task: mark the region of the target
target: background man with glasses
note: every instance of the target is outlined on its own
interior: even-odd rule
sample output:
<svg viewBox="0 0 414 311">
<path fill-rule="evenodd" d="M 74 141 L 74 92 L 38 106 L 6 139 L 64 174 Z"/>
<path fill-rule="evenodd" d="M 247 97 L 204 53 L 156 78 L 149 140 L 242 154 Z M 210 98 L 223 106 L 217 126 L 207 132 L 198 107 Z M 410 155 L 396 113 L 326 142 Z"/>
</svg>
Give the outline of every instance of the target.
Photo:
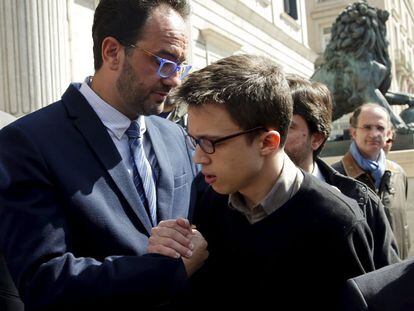
<svg viewBox="0 0 414 311">
<path fill-rule="evenodd" d="M 335 189 L 298 169 L 285 154 L 284 146 L 292 114 L 292 99 L 287 81 L 281 69 L 270 60 L 261 56 L 237 55 L 222 59 L 190 75 L 176 91 L 175 100 L 188 104 L 188 143 L 196 149 L 192 160 L 202 166 L 202 174 L 198 175 L 194 183 L 194 212 L 193 222 L 208 242 L 209 257 L 204 266 L 192 276 L 194 305 L 209 310 L 217 308 L 263 310 L 269 306 L 276 310 L 333 310 L 346 279 L 373 270 L 371 251 L 371 234 L 356 202 L 343 196 Z M 185 255 L 189 248 L 185 245 L 185 232 L 175 220 L 161 222 L 154 230 L 149 240 L 148 251 L 170 256 Z M 203 187 L 207 182 L 208 188 L 203 192 Z"/>
<path fill-rule="evenodd" d="M 183 129 L 173 123 L 152 115 L 162 112 L 164 99 L 188 72 L 190 67 L 184 63 L 188 45 L 186 19 L 189 13 L 188 2 L 181 0 L 149 1 L 101 0 L 95 12 L 93 28 L 95 74 L 81 84 L 71 84 L 60 101 L 20 119 L 0 131 L 0 248 L 4 254 L 12 276 L 28 310 L 121 310 L 136 309 L 149 310 L 153 307 L 166 307 L 169 301 L 187 287 L 187 276 L 207 255 L 205 242 L 197 232 L 190 229 L 188 221 L 181 219 L 180 224 L 189 231 L 184 243 L 191 248 L 192 259 L 171 258 L 147 254 L 146 250 L 151 228 L 164 219 L 182 217 L 187 217 L 191 183 L 195 174 L 195 168 L 191 161 L 191 151 L 187 149 Z"/>
<path fill-rule="evenodd" d="M 407 178 L 405 173 L 401 167 L 396 163 L 387 159 L 383 149 L 386 140 L 390 137 L 391 131 L 391 126 L 390 117 L 387 111 L 382 107 L 373 103 L 368 103 L 357 108 L 353 113 L 350 119 L 350 133 L 353 140 L 348 151 L 341 160 L 332 166 L 341 173 L 347 175 L 363 182 L 378 194 L 385 208 L 386 213 L 394 233 L 398 248 L 400 257 L 403 259 L 407 257 L 409 251 L 410 245 L 409 231 L 406 214 L 407 202 Z"/>
</svg>

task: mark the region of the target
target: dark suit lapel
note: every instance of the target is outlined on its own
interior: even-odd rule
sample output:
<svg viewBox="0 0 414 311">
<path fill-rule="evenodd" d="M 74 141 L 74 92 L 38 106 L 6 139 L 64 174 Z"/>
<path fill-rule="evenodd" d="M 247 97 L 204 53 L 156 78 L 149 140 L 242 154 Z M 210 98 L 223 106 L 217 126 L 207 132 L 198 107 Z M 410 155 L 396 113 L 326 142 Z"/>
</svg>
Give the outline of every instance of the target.
<svg viewBox="0 0 414 311">
<path fill-rule="evenodd" d="M 91 148 L 96 156 L 105 168 L 141 222 L 150 234 L 151 229 L 151 223 L 143 205 L 139 198 L 135 188 L 119 153 L 105 127 L 99 118 L 80 92 L 72 84 L 61 98 L 67 109 L 68 114 Z"/>
<path fill-rule="evenodd" d="M 172 216 L 172 209 L 174 178 L 173 171 L 169 157 L 168 153 L 171 153 L 171 150 L 167 150 L 166 146 L 163 142 L 162 134 L 150 118 L 145 118 L 147 128 L 156 156 L 158 164 L 160 169 L 159 176 L 159 181 L 157 185 L 157 198 L 158 216 L 158 220 L 170 219 Z"/>
</svg>

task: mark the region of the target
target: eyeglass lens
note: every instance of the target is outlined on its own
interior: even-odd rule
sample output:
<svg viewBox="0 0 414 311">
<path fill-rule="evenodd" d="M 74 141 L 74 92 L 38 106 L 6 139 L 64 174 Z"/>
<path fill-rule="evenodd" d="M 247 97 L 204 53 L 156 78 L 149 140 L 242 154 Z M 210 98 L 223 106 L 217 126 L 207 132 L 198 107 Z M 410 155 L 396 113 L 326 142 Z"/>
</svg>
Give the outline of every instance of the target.
<svg viewBox="0 0 414 311">
<path fill-rule="evenodd" d="M 193 137 L 189 135 L 186 136 L 187 139 L 186 140 L 188 147 L 192 149 L 193 150 L 195 150 L 196 146 L 199 145 L 201 149 L 205 152 L 210 154 L 214 152 L 214 147 L 212 143 L 212 142 L 207 139 L 202 138 L 198 139 L 196 139 Z"/>
<path fill-rule="evenodd" d="M 370 125 L 366 124 L 368 125 L 364 125 L 361 127 L 360 128 L 366 131 L 369 131 L 376 130 L 382 133 L 385 131 L 385 127 L 378 125 L 379 126 L 375 125 Z"/>
<path fill-rule="evenodd" d="M 162 60 L 160 64 L 159 73 L 161 77 L 166 78 L 170 77 L 172 75 L 177 71 L 178 71 L 179 76 L 181 79 L 185 77 L 188 73 L 191 68 L 191 66 L 187 65 L 177 65 L 176 63 L 163 60 Z"/>
</svg>

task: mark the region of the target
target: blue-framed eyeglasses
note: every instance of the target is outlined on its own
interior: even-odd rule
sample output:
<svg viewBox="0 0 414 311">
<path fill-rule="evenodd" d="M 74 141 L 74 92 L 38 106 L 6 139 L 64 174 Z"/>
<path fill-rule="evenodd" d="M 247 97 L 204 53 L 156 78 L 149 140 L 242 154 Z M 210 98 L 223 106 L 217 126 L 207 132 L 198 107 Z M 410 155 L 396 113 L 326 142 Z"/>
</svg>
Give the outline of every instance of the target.
<svg viewBox="0 0 414 311">
<path fill-rule="evenodd" d="M 159 67 L 157 71 L 158 76 L 162 78 L 168 78 L 178 72 L 179 78 L 182 79 L 187 76 L 192 67 L 191 65 L 184 63 L 178 64 L 175 62 L 160 57 L 145 49 L 133 44 L 131 44 L 126 47 L 133 48 L 137 48 L 144 52 L 146 54 L 153 57 L 158 61 Z"/>
<path fill-rule="evenodd" d="M 262 130 L 264 131 L 268 131 L 265 127 L 259 126 L 261 127 L 256 127 L 248 130 L 242 131 L 213 140 L 202 137 L 198 138 L 196 138 L 188 134 L 186 136 L 187 145 L 192 149 L 194 150 L 195 149 L 198 144 L 202 150 L 206 153 L 208 154 L 212 154 L 215 152 L 215 148 L 216 144 L 220 143 L 227 140 L 246 134 L 256 131 Z"/>
</svg>

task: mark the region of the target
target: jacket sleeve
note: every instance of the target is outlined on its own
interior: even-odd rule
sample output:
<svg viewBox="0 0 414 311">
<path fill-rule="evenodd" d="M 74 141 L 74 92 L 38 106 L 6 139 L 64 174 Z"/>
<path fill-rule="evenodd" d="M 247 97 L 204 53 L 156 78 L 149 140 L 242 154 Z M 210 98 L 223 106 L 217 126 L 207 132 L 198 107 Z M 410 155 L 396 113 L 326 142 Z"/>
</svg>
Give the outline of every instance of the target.
<svg viewBox="0 0 414 311">
<path fill-rule="evenodd" d="M 182 260 L 153 255 L 134 256 L 133 254 L 114 254 L 105 258 L 77 257 L 74 250 L 75 241 L 71 239 L 70 230 L 77 230 L 69 227 L 64 210 L 64 202 L 58 198 L 59 189 L 54 182 L 53 173 L 43 159 L 41 153 L 32 142 L 29 134 L 16 125 L 11 125 L 0 131 L 0 248 L 4 253 L 11 274 L 26 305 L 28 310 L 46 310 L 63 306 L 77 308 L 81 306 L 99 304 L 103 306 L 114 301 L 130 302 L 142 305 L 162 304 L 186 286 L 187 278 Z"/>
<path fill-rule="evenodd" d="M 386 214 L 385 209 L 379 198 L 372 190 L 368 188 L 368 198 L 365 213 L 368 224 L 373 234 L 374 242 L 374 250 L 373 250 L 375 266 L 376 269 L 395 263 L 400 262 L 400 259 L 398 255 L 398 249 L 394 235 Z"/>
<path fill-rule="evenodd" d="M 372 234 L 365 220 L 361 219 L 355 221 L 347 235 L 346 247 L 344 249 L 343 260 L 344 266 L 345 280 L 350 278 L 375 270 L 375 265 L 374 265 L 372 252 L 373 246 L 373 239 Z"/>
<path fill-rule="evenodd" d="M 340 303 L 339 310 L 344 311 L 365 311 L 369 310 L 367 303 L 365 299 L 356 282 L 352 279 L 347 281 L 347 282 L 343 291 Z"/>
</svg>

